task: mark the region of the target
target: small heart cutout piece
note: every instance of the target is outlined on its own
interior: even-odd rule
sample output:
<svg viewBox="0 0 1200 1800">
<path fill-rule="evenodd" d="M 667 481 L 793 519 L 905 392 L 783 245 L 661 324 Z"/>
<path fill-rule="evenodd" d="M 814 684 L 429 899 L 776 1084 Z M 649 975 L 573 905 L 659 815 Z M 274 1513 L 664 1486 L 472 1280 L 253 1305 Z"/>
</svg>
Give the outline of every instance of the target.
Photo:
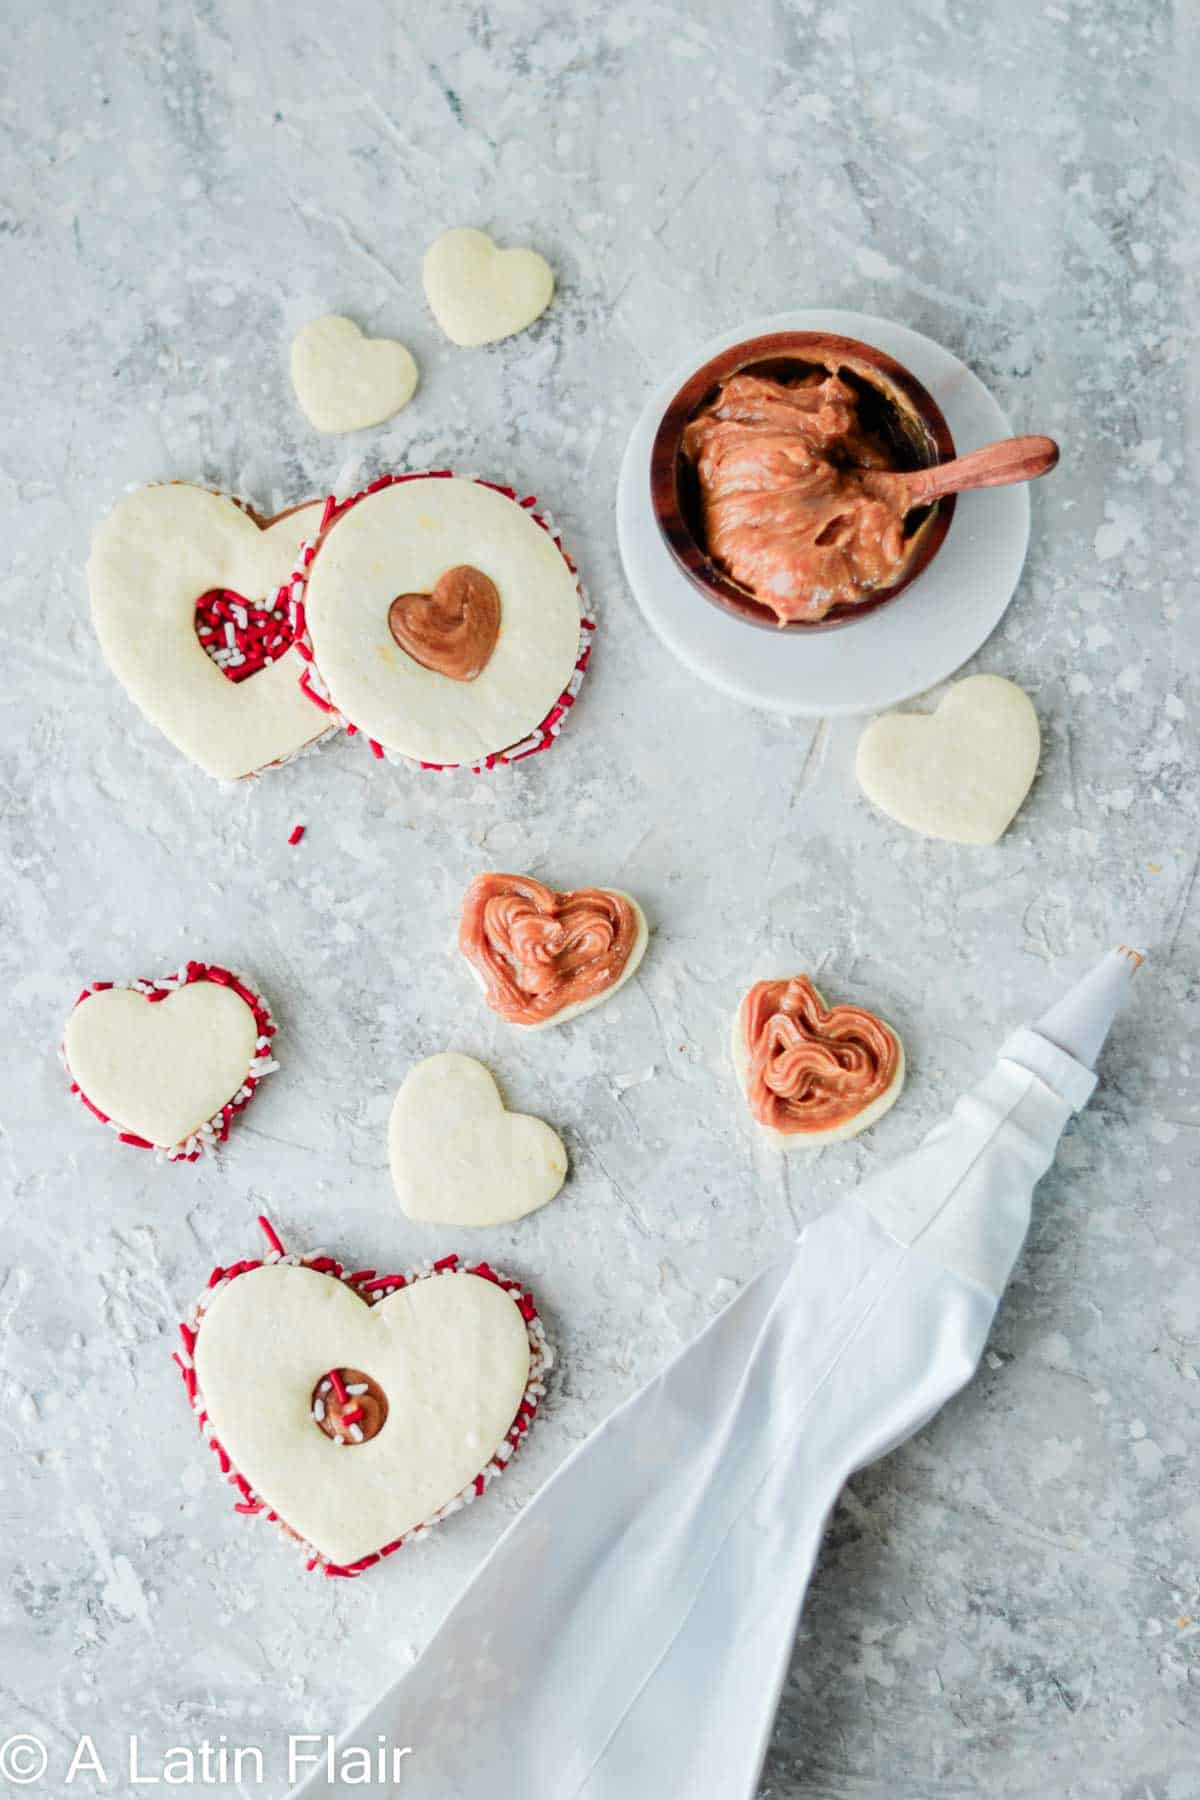
<svg viewBox="0 0 1200 1800">
<path fill-rule="evenodd" d="M 500 631 L 501 609 L 499 593 L 491 579 L 478 568 L 463 564 L 447 569 L 437 580 L 431 592 L 402 594 L 391 603 L 388 618 L 390 633 L 398 646 L 421 666 L 455 681 L 468 682 L 476 680 L 491 659 Z"/>
<path fill-rule="evenodd" d="M 566 1150 L 556 1133 L 538 1117 L 506 1111 L 493 1077 L 481 1063 L 460 1053 L 440 1053 L 415 1065 L 399 1089 L 391 1113 L 388 1137 L 392 1178 L 401 1207 L 410 1218 L 464 1226 L 481 1226 L 512 1222 L 550 1202 L 561 1189 L 567 1170 Z"/>
<path fill-rule="evenodd" d="M 1040 751 L 1040 732 L 1036 712 L 1022 688 L 1003 678 L 986 674 L 969 677 L 951 687 L 933 714 L 888 714 L 869 725 L 858 742 L 856 777 L 869 800 L 896 821 L 927 837 L 974 845 L 997 843 L 1021 806 L 1036 775 Z"/>
<path fill-rule="evenodd" d="M 476 347 L 511 336 L 532 324 L 546 309 L 554 294 L 554 274 L 545 259 L 528 248 L 501 249 L 485 232 L 470 228 L 455 228 L 444 233 L 428 248 L 423 261 L 423 281 L 427 300 L 440 328 L 459 347 Z"/>
<path fill-rule="evenodd" d="M 418 382 L 417 364 L 406 346 L 396 340 L 367 338 L 353 321 L 337 315 L 327 315 L 304 326 L 294 338 L 291 350 L 291 379 L 302 411 L 316 430 L 327 434 L 351 432 L 383 422 L 401 410 L 411 399 Z"/>
</svg>

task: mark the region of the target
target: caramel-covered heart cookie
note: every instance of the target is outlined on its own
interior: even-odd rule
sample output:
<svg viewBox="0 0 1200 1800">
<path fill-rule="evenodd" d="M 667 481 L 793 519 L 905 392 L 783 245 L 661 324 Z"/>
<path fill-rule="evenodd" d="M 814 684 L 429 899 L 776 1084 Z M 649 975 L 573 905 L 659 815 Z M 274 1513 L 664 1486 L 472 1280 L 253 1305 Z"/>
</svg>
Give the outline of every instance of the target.
<svg viewBox="0 0 1200 1800">
<path fill-rule="evenodd" d="M 429 593 L 410 593 L 397 596 L 389 608 L 388 625 L 396 645 L 423 667 L 455 681 L 470 682 L 479 676 L 492 656 L 500 630 L 501 603 L 495 583 L 481 570 L 466 563 L 445 570 Z"/>
<path fill-rule="evenodd" d="M 649 932 L 638 902 L 622 891 L 594 888 L 557 892 L 527 876 L 486 872 L 473 881 L 464 898 L 458 944 L 484 988 L 488 1005 L 509 1022 L 527 1028 L 539 1028 L 574 1017 L 607 998 L 634 974 L 643 957 Z"/>
<path fill-rule="evenodd" d="M 732 1058 L 754 1119 L 781 1148 L 789 1149 L 849 1138 L 866 1128 L 894 1104 L 904 1080 L 904 1051 L 897 1034 L 882 1019 L 860 1007 L 842 1004 L 829 1008 L 807 976 L 757 982 L 745 996 L 734 1021 Z"/>
</svg>

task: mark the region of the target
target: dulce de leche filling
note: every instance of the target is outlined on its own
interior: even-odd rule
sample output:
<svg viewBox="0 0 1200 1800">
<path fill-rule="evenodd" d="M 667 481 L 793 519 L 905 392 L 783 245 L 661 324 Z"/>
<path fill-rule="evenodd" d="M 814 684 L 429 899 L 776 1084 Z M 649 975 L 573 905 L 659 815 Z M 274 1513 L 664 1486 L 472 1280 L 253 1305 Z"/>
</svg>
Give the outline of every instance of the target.
<svg viewBox="0 0 1200 1800">
<path fill-rule="evenodd" d="M 807 976 L 758 983 L 748 992 L 742 1007 L 742 1027 L 748 1055 L 746 1094 L 752 1114 L 760 1124 L 785 1135 L 829 1131 L 847 1123 L 889 1090 L 898 1070 L 899 1046 L 895 1036 L 877 1016 L 853 1005 L 839 1005 L 827 1010 Z"/>
<path fill-rule="evenodd" d="M 685 429 L 682 448 L 696 469 L 708 551 L 714 562 L 784 623 L 820 621 L 836 604 L 855 604 L 899 580 L 913 547 L 904 532 L 905 514 L 894 496 L 872 489 L 872 471 L 894 469 L 895 461 L 883 441 L 862 429 L 857 392 L 835 373 L 815 373 L 789 383 L 747 374 L 730 377 Z"/>
<path fill-rule="evenodd" d="M 490 661 L 499 635 L 501 616 L 500 594 L 488 575 L 472 565 L 463 564 L 445 570 L 429 593 L 415 592 L 399 595 L 392 601 L 388 616 L 389 629 L 396 644 L 421 666 L 458 682 L 474 681 Z"/>
<path fill-rule="evenodd" d="M 544 1023 L 566 1008 L 598 997 L 620 978 L 637 939 L 637 916 L 628 898 L 609 890 L 589 888 L 559 893 L 528 877 L 501 873 L 483 873 L 473 881 L 464 899 L 459 934 L 460 949 L 482 978 L 488 1005 L 509 1022 L 526 1026 Z"/>
</svg>

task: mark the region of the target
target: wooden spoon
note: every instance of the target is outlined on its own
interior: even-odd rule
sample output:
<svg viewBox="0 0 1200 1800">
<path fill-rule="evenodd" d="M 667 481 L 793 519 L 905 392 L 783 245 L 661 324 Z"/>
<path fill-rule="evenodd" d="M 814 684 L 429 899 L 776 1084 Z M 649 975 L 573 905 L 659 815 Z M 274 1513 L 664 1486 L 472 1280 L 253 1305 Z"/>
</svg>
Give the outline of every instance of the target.
<svg viewBox="0 0 1200 1800">
<path fill-rule="evenodd" d="M 911 471 L 870 471 L 869 489 L 904 512 L 930 504 L 943 496 L 972 489 L 1012 484 L 1038 478 L 1053 469 L 1059 458 L 1059 447 L 1052 438 L 1031 434 L 994 442 L 945 463 Z"/>
</svg>

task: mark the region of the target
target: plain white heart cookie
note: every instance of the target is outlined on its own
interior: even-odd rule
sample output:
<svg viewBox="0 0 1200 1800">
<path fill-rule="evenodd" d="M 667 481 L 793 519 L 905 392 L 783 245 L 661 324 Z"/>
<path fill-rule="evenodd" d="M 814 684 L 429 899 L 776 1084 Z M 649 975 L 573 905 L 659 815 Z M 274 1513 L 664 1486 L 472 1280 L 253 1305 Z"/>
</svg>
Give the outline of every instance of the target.
<svg viewBox="0 0 1200 1800">
<path fill-rule="evenodd" d="M 352 725 L 386 750 L 432 765 L 475 763 L 518 744 L 541 725 L 572 681 L 581 652 L 581 608 L 578 582 L 555 539 L 530 511 L 483 481 L 433 475 L 395 481 L 360 496 L 340 512 L 322 536 L 307 572 L 303 607 L 316 670 L 332 705 Z M 393 636 L 390 611 L 398 598 L 430 595 L 448 571 L 467 569 L 487 577 L 499 595 L 499 623 L 487 662 L 472 680 L 454 679 L 416 660 Z"/>
<path fill-rule="evenodd" d="M 196 602 L 213 591 L 226 589 L 257 603 L 273 595 L 295 570 L 302 542 L 318 529 L 324 505 L 309 503 L 262 526 L 230 499 L 183 483 L 145 487 L 120 502 L 96 531 L 87 570 L 93 620 L 105 659 L 139 709 L 174 745 L 209 774 L 223 780 L 236 780 L 287 758 L 326 733 L 329 723 L 298 686 L 305 665 L 293 647 L 244 682 L 230 682 L 206 653 L 196 633 Z"/>
<path fill-rule="evenodd" d="M 986 674 L 969 677 L 951 687 L 933 714 L 888 714 L 874 721 L 862 734 L 857 751 L 856 774 L 864 793 L 882 811 L 909 828 L 929 837 L 975 845 L 997 843 L 1018 811 L 1036 776 L 1040 752 L 1040 732 L 1035 709 L 1022 688 L 1003 678 Z"/>
<path fill-rule="evenodd" d="M 402 1209 L 412 1219 L 474 1227 L 512 1222 L 549 1203 L 561 1189 L 567 1172 L 567 1156 L 560 1138 L 545 1122 L 533 1116 L 507 1112 L 492 1074 L 477 1060 L 458 1053 L 440 1053 L 415 1065 L 399 1089 L 391 1113 L 388 1137 L 391 1174 Z"/>
<path fill-rule="evenodd" d="M 261 1077 L 272 1069 L 269 1038 L 274 1028 L 264 1002 L 252 994 L 253 1006 L 233 985 L 229 971 L 218 971 L 222 979 L 170 977 L 171 985 L 105 986 L 85 991 L 68 1018 L 64 1033 L 63 1054 L 70 1076 L 91 1109 L 120 1131 L 161 1150 L 194 1153 L 202 1141 L 224 1138 L 232 1111 L 241 1109 Z"/>
<path fill-rule="evenodd" d="M 418 367 L 408 348 L 396 340 L 367 338 L 352 320 L 338 315 L 328 315 L 304 325 L 292 341 L 290 364 L 292 384 L 300 407 L 315 429 L 324 433 L 346 433 L 381 423 L 401 410 L 411 399 L 418 382 Z"/>
<path fill-rule="evenodd" d="M 341 1278 L 295 1263 L 273 1263 L 251 1269 L 226 1282 L 204 1306 L 192 1349 L 198 1403 L 211 1434 L 259 1499 L 327 1561 L 343 1569 L 388 1548 L 452 1504 L 487 1467 L 512 1429 L 531 1374 L 531 1348 L 525 1320 L 514 1298 L 498 1282 L 457 1269 L 410 1282 L 369 1305 Z M 387 1403 L 382 1427 L 366 1441 L 337 1443 L 320 1427 L 313 1403 L 330 1371 L 354 1370 L 374 1383 Z"/>
<path fill-rule="evenodd" d="M 423 261 L 423 283 L 429 305 L 442 331 L 459 347 L 476 347 L 511 336 L 529 326 L 545 311 L 554 293 L 554 274 L 544 258 L 528 248 L 500 249 L 487 233 L 469 227 L 447 230 L 428 248 Z"/>
</svg>

